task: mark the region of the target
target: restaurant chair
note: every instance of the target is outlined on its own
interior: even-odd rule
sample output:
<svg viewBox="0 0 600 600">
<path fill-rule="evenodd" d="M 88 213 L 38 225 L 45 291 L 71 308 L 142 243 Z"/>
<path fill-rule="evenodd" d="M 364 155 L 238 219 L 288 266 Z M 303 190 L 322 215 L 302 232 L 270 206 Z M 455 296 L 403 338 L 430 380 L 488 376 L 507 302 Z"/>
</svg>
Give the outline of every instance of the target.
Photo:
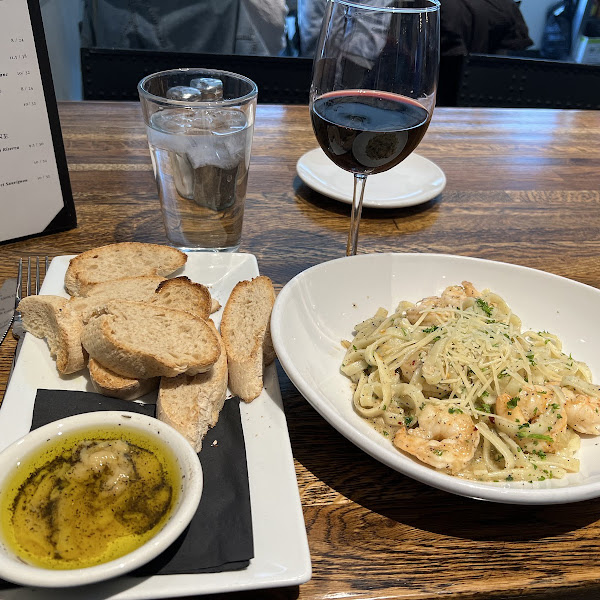
<svg viewBox="0 0 600 600">
<path fill-rule="evenodd" d="M 466 57 L 441 57 L 437 105 L 442 106 L 547 108 L 600 109 L 600 97 L 596 92 L 600 87 L 600 66 L 518 57 L 473 54 Z M 147 74 L 178 67 L 201 67 L 231 71 L 246 75 L 258 84 L 258 102 L 265 104 L 308 104 L 312 70 L 312 58 L 162 52 L 153 50 L 88 48 L 81 48 L 81 63 L 84 100 L 105 100 L 138 101 L 137 84 Z"/>
<path fill-rule="evenodd" d="M 84 100 L 103 100 L 138 101 L 137 84 L 146 74 L 178 67 L 202 67 L 232 71 L 246 75 L 257 83 L 259 89 L 258 102 L 270 104 L 308 104 L 312 72 L 312 58 L 178 53 L 143 50 L 92 48 L 81 48 L 81 63 Z M 463 61 L 463 57 L 442 57 L 437 102 L 441 106 L 455 106 Z"/>
<path fill-rule="evenodd" d="M 138 101 L 137 84 L 146 75 L 159 71 L 182 67 L 199 67 L 237 72 L 251 78 L 259 88 L 258 102 L 268 104 L 307 104 L 312 70 L 312 60 L 306 58 L 162 52 L 150 50 L 110 49 L 98 48 L 81 48 L 81 63 L 84 100 L 107 100 Z"/>
<path fill-rule="evenodd" d="M 457 93 L 457 106 L 478 107 L 546 108 L 565 109 L 600 109 L 600 65 L 592 65 L 518 57 L 474 54 L 464 57 Z"/>
</svg>

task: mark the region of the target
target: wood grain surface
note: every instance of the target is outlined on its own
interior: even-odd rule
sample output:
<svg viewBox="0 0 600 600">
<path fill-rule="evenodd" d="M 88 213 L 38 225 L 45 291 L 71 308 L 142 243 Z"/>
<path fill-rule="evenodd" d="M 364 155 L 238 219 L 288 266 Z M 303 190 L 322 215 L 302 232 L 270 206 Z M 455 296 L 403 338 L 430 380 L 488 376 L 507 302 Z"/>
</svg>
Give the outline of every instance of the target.
<svg viewBox="0 0 600 600">
<path fill-rule="evenodd" d="M 297 599 L 403 599 L 600 598 L 600 501 L 589 501 L 567 506 L 530 507 L 501 505 L 460 498 L 422 485 L 376 462 L 341 436 L 312 409 L 279 368 L 280 383 L 286 411 L 313 565 L 313 579 L 300 587 L 235 594 L 233 598 Z M 505 109 L 438 109 L 418 152 L 436 162 L 447 175 L 447 186 L 441 196 L 414 208 L 363 211 L 358 252 L 434 252 L 486 258 L 537 268 L 600 288 L 600 112 Z M 66 103 L 59 107 L 79 225 L 72 231 L 0 246 L 0 280 L 15 275 L 18 257 L 77 253 L 92 247 L 118 241 L 166 242 L 140 109 L 135 103 Z M 296 160 L 316 145 L 306 107 L 258 106 L 241 251 L 256 254 L 261 272 L 272 278 L 278 290 L 303 269 L 344 255 L 351 208 L 312 191 L 296 176 Z M 6 385 L 14 344 L 10 333 L 0 348 L 0 395 Z"/>
</svg>

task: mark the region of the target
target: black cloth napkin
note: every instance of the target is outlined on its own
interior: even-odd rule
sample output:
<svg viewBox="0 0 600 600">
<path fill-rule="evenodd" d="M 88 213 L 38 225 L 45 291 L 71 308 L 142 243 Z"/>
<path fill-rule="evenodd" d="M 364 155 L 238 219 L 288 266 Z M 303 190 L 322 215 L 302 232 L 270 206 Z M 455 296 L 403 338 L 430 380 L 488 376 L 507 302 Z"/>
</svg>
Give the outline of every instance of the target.
<svg viewBox="0 0 600 600">
<path fill-rule="evenodd" d="M 133 576 L 204 573 L 237 570 L 247 567 L 254 555 L 249 487 L 245 447 L 238 398 L 231 398 L 226 401 L 217 424 L 205 437 L 199 457 L 203 469 L 204 485 L 202 497 L 197 511 L 189 526 L 176 542 L 154 560 L 132 573 Z M 86 392 L 55 390 L 38 390 L 34 408 L 32 429 L 71 415 L 102 410 L 119 410 L 143 413 L 151 416 L 155 416 L 155 405 L 131 402 Z"/>
</svg>

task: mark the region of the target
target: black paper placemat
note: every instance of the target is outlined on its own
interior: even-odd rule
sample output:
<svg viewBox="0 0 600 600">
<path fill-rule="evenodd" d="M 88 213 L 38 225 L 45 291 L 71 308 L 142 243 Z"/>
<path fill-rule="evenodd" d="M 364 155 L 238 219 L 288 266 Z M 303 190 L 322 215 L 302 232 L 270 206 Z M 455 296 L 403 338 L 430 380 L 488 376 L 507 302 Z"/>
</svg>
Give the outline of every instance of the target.
<svg viewBox="0 0 600 600">
<path fill-rule="evenodd" d="M 226 401 L 217 425 L 206 434 L 199 456 L 203 470 L 204 482 L 203 494 L 197 512 L 189 526 L 176 542 L 154 560 L 132 573 L 139 576 L 175 574 L 191 574 L 237 570 L 245 568 L 254 556 L 250 499 L 245 447 L 238 398 L 233 398 Z M 32 429 L 71 415 L 102 410 L 124 410 L 154 416 L 156 407 L 152 404 L 141 404 L 103 396 L 94 393 L 58 390 L 38 390 L 34 408 Z"/>
</svg>

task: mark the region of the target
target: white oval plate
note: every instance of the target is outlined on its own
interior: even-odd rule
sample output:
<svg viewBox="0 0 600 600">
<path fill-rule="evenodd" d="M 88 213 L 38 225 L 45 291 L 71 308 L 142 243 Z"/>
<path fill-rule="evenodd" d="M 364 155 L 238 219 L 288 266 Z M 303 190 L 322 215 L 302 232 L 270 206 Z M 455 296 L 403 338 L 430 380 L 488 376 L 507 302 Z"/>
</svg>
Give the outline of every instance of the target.
<svg viewBox="0 0 600 600">
<path fill-rule="evenodd" d="M 368 177 L 363 204 L 366 208 L 396 208 L 413 206 L 427 201 L 439 195 L 446 186 L 446 178 L 442 170 L 433 162 L 417 154 L 413 153 L 401 163 L 388 171 Z M 297 172 L 302 181 L 315 190 L 331 198 L 351 204 L 353 196 L 353 175 L 333 163 L 319 147 L 303 155 L 297 162 Z"/>
<path fill-rule="evenodd" d="M 353 326 L 374 314 L 380 306 L 390 311 L 403 299 L 416 301 L 424 297 L 441 293 L 446 286 L 469 280 L 479 289 L 489 288 L 500 294 L 523 321 L 523 327 L 554 332 L 563 340 L 563 350 L 589 365 L 597 383 L 600 378 L 600 320 L 594 317 L 600 304 L 600 291 L 580 283 L 534 269 L 479 259 L 435 254 L 369 254 L 343 258 L 317 265 L 299 274 L 286 285 L 278 296 L 272 313 L 271 330 L 276 351 L 282 367 L 299 391 L 329 423 L 356 445 L 379 461 L 408 476 L 437 488 L 460 495 L 505 503 L 528 504 L 548 504 L 574 502 L 600 496 L 600 438 L 583 436 L 580 453 L 581 471 L 563 479 L 529 483 L 525 482 L 481 483 L 456 478 L 435 470 L 403 454 L 353 411 L 350 382 L 339 370 L 344 353 L 340 340 L 352 338 Z"/>
</svg>

